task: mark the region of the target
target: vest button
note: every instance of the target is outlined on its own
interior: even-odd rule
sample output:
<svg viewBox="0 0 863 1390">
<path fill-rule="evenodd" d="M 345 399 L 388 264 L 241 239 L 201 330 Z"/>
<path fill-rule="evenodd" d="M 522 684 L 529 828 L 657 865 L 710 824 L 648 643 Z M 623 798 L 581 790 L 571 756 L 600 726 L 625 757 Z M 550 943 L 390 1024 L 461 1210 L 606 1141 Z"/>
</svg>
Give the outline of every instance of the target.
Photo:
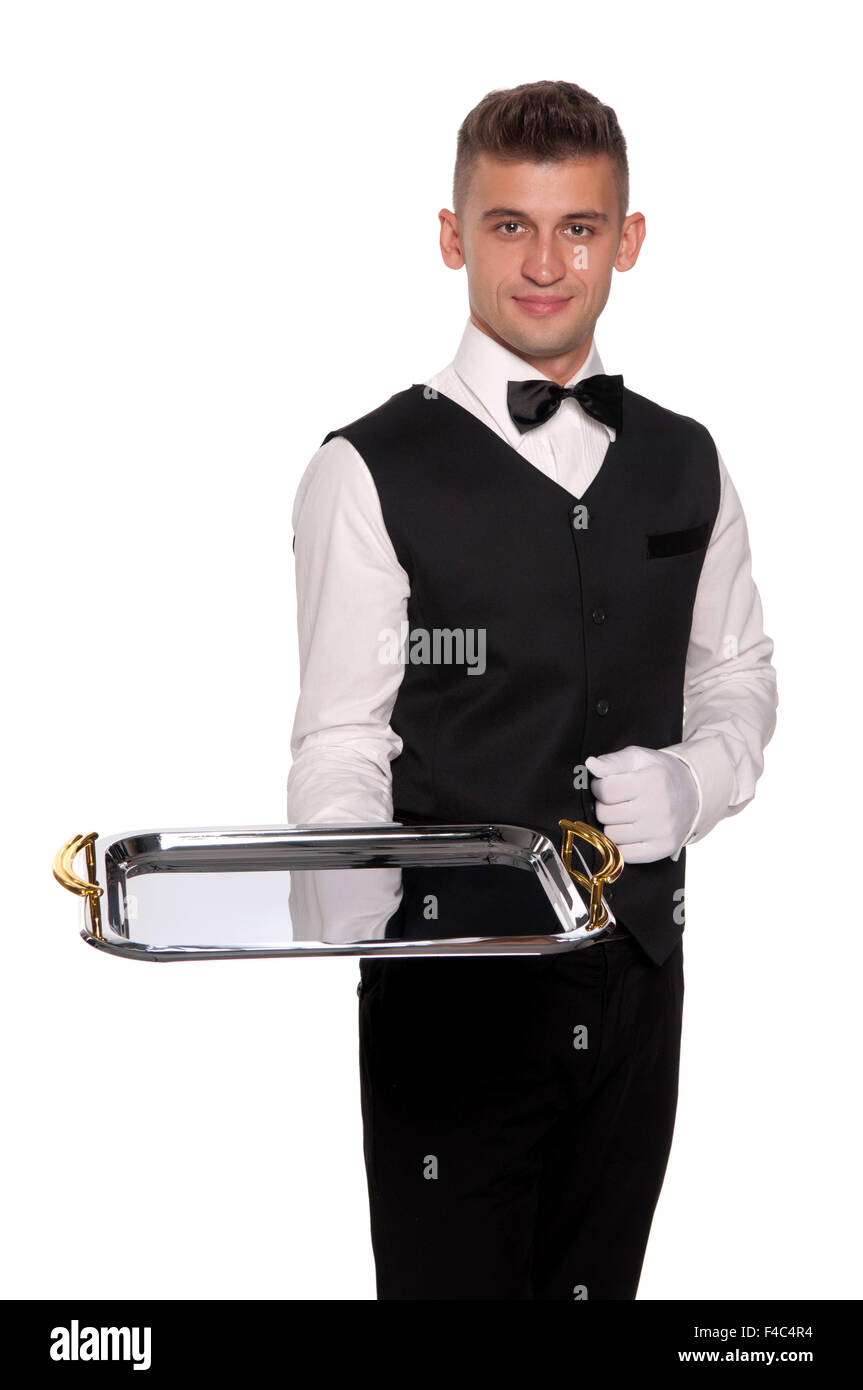
<svg viewBox="0 0 863 1390">
<path fill-rule="evenodd" d="M 598 715 L 603 716 L 609 712 L 610 706 L 608 699 L 599 699 L 596 704 L 596 711 Z"/>
<path fill-rule="evenodd" d="M 592 613 L 592 619 L 595 624 L 600 625 L 604 623 L 606 619 L 606 611 L 601 607 L 596 607 Z"/>
</svg>

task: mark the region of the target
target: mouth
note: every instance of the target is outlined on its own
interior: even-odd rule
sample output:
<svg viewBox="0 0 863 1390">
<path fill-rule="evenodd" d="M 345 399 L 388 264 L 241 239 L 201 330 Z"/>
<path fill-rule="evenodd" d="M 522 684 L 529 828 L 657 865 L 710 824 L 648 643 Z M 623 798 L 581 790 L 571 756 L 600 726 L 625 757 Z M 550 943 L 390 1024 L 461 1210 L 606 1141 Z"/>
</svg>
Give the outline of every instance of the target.
<svg viewBox="0 0 863 1390">
<path fill-rule="evenodd" d="M 571 301 L 567 297 L 543 296 L 533 296 L 514 296 L 514 302 L 526 312 L 536 316 L 546 316 L 559 312 Z"/>
</svg>

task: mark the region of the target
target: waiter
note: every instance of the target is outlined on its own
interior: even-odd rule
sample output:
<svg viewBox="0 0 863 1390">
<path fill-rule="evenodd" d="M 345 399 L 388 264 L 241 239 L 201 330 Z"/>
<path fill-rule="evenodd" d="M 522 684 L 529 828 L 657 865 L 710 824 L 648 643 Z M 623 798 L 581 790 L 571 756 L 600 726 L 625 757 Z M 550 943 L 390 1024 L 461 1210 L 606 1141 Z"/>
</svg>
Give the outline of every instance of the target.
<svg viewBox="0 0 863 1390">
<path fill-rule="evenodd" d="M 776 716 L 776 684 L 739 499 L 708 429 L 606 376 L 593 337 L 615 271 L 634 267 L 646 232 L 644 216 L 629 212 L 627 148 L 614 111 L 573 83 L 541 81 L 486 95 L 458 131 L 452 210 L 439 212 L 444 264 L 467 272 L 469 318 L 453 361 L 430 380 L 409 385 L 361 418 L 328 434 L 301 479 L 294 514 L 301 680 L 287 787 L 290 822 L 506 822 L 537 828 L 560 844 L 559 818 L 588 820 L 620 845 L 626 868 L 608 896 L 620 926 L 609 942 L 562 955 L 362 960 L 359 989 L 360 1067 L 365 1156 L 379 1299 L 634 1300 L 654 1210 L 664 1178 L 676 1112 L 682 1005 L 684 848 L 752 799 Z M 470 903 L 405 876 L 401 934 L 461 934 L 460 914 L 485 935 L 501 931 L 500 903 Z M 547 932 L 547 922 L 516 894 L 503 930 Z M 394 633 L 408 634 L 412 658 L 386 656 Z M 443 657 L 434 634 L 462 635 Z"/>
</svg>

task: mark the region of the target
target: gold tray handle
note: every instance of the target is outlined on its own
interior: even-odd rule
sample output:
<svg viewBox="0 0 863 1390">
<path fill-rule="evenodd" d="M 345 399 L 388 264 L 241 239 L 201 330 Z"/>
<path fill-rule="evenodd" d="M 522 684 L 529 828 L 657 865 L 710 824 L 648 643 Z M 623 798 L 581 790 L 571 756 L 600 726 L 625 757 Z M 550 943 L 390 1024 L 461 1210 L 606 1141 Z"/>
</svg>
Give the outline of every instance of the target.
<svg viewBox="0 0 863 1390">
<path fill-rule="evenodd" d="M 595 930 L 605 925 L 609 919 L 609 914 L 602 899 L 603 884 L 618 879 L 624 866 L 621 850 L 604 834 L 586 823 L 561 819 L 559 825 L 563 831 L 561 857 L 566 868 L 571 877 L 590 891 L 589 917 L 586 930 Z M 603 861 L 598 870 L 588 878 L 572 867 L 572 846 L 575 835 L 583 839 L 602 853 Z"/>
<path fill-rule="evenodd" d="M 97 938 L 102 939 L 101 918 L 99 900 L 103 891 L 97 881 L 94 843 L 98 837 L 98 832 L 91 832 L 85 835 L 75 835 L 63 845 L 54 857 L 53 866 L 53 875 L 58 883 L 67 890 L 87 899 L 93 932 Z M 76 875 L 72 867 L 74 859 L 84 849 L 89 881 L 83 880 Z"/>
</svg>

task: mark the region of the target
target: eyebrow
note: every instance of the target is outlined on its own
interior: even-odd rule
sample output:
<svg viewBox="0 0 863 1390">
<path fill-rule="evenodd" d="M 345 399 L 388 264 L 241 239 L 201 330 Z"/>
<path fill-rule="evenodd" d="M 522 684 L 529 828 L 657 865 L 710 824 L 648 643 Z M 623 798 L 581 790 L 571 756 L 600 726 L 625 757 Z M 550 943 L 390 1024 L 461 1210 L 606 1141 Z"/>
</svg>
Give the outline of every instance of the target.
<svg viewBox="0 0 863 1390">
<path fill-rule="evenodd" d="M 481 216 L 482 221 L 505 216 L 514 220 L 528 221 L 532 220 L 528 214 L 516 209 L 499 207 L 484 211 Z M 567 214 L 558 220 L 562 222 L 579 221 L 594 221 L 608 223 L 609 219 L 606 214 L 595 210 L 584 210 Z"/>
</svg>

